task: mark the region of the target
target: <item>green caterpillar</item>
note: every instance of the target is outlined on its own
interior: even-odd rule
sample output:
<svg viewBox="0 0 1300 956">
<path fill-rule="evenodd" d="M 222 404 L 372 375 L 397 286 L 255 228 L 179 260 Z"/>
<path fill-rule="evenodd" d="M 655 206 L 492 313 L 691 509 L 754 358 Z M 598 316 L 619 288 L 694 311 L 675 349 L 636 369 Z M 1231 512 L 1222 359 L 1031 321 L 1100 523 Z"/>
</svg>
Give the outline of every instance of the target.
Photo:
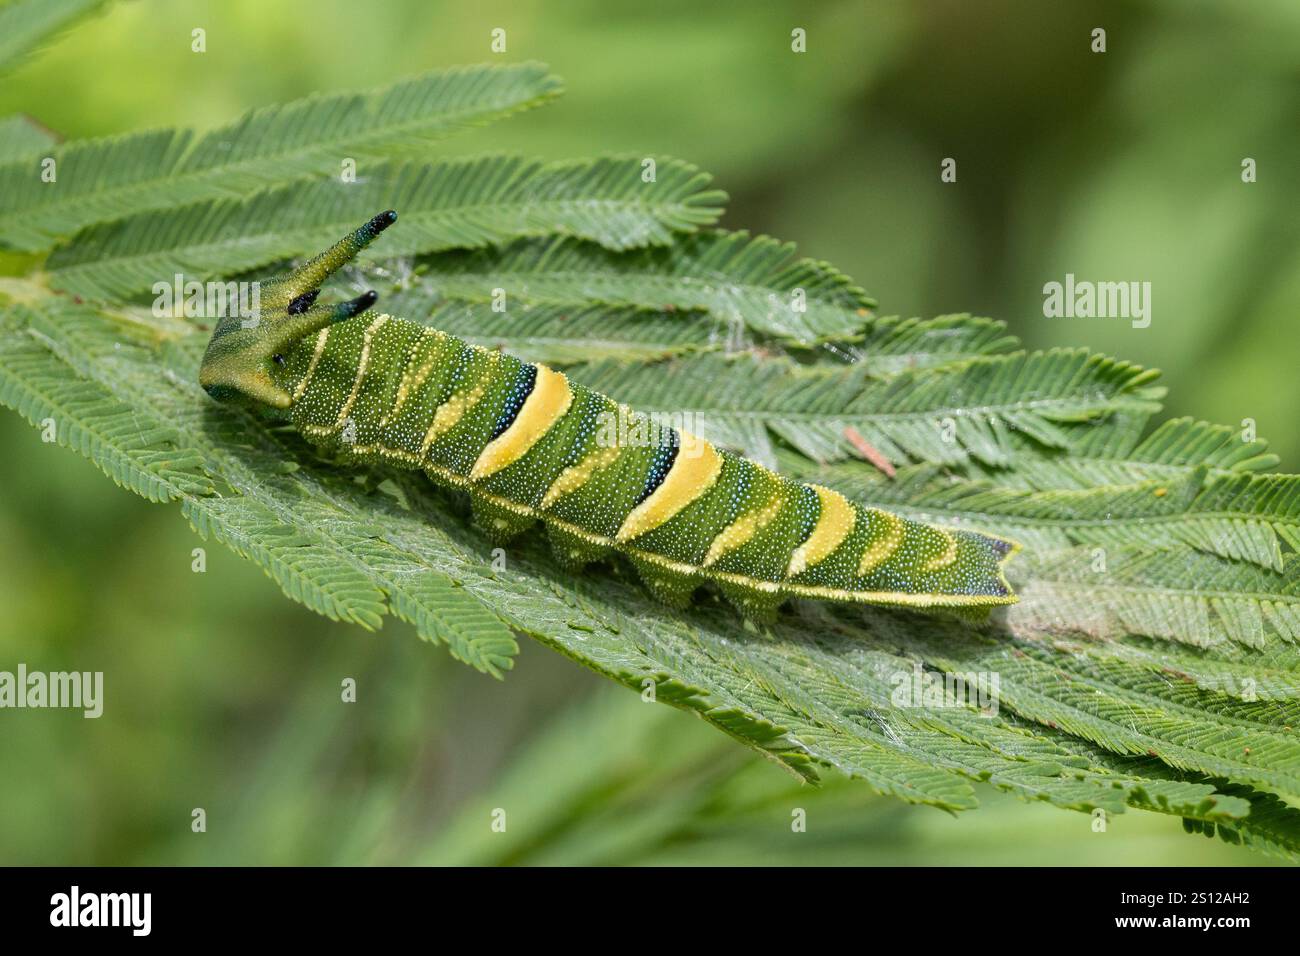
<svg viewBox="0 0 1300 956">
<path fill-rule="evenodd" d="M 423 470 L 434 482 L 468 490 L 477 522 L 497 539 L 507 539 L 541 520 L 560 562 L 575 569 L 615 552 L 628 556 L 653 594 L 681 609 L 700 585 L 710 581 L 748 617 L 769 618 L 790 597 L 917 607 L 979 608 L 1016 602 L 1001 565 L 1020 546 L 1009 540 L 980 532 L 940 528 L 851 502 L 834 490 L 793 481 L 678 429 L 665 428 L 551 369 L 461 341 L 437 330 L 371 311 L 375 292 L 334 306 L 316 305 L 321 283 L 397 219 L 389 210 L 290 274 L 261 284 L 258 320 L 223 319 L 215 329 L 200 370 L 200 383 L 215 399 L 259 402 L 287 412 L 294 425 L 309 441 L 358 463 L 376 462 Z"/>
</svg>

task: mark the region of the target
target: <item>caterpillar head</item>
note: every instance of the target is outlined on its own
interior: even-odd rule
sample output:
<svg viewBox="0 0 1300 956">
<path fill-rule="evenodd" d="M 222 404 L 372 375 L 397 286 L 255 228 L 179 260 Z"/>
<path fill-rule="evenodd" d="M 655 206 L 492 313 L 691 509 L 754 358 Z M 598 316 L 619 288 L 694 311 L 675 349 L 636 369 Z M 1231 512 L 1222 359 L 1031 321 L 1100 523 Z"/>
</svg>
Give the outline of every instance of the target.
<svg viewBox="0 0 1300 956">
<path fill-rule="evenodd" d="M 214 330 L 199 372 L 200 385 L 214 398 L 221 401 L 250 400 L 283 409 L 288 407 L 292 397 L 276 384 L 272 372 L 292 344 L 330 324 L 358 316 L 372 307 L 378 295 L 371 290 L 356 299 L 332 305 L 316 304 L 321 284 L 396 220 L 397 212 L 390 210 L 376 216 L 324 252 L 292 272 L 259 283 L 255 314 L 223 317 Z"/>
</svg>

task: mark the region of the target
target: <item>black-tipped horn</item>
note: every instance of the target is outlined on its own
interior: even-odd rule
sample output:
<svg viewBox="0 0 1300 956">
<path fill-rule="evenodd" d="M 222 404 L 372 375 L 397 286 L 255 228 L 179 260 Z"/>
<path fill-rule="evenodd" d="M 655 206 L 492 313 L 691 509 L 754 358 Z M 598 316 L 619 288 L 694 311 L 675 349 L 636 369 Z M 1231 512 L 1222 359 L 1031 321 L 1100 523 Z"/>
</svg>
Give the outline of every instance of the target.
<svg viewBox="0 0 1300 956">
<path fill-rule="evenodd" d="M 397 219 L 398 214 L 395 210 L 389 209 L 375 216 L 368 222 L 366 227 L 370 232 L 372 236 L 382 232 L 394 223 Z"/>
<path fill-rule="evenodd" d="M 289 347 L 291 343 L 307 335 L 313 334 L 327 326 L 345 321 L 370 309 L 378 299 L 377 292 L 370 290 L 354 299 L 333 305 L 317 305 L 298 314 L 288 316 L 270 325 L 263 344 L 263 349 L 268 357 Z"/>
<path fill-rule="evenodd" d="M 342 303 L 335 307 L 335 314 L 338 319 L 346 319 L 359 315 L 368 310 L 374 305 L 378 298 L 378 294 L 373 290 L 369 290 L 352 300 Z"/>
<path fill-rule="evenodd" d="M 286 280 L 294 291 L 302 290 L 299 295 L 305 294 L 310 290 L 319 288 L 330 276 L 351 260 L 379 234 L 396 221 L 397 213 L 391 209 L 372 218 L 336 243 L 327 251 L 315 257 L 287 276 Z"/>
</svg>

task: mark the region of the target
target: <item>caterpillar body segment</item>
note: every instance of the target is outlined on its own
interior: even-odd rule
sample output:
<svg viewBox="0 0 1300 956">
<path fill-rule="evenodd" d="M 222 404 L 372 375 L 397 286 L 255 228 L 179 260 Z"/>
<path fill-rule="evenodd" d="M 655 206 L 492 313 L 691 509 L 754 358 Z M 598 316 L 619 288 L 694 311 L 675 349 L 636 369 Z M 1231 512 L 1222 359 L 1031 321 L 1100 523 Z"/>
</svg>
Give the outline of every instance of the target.
<svg viewBox="0 0 1300 956">
<path fill-rule="evenodd" d="M 284 409 L 307 439 L 359 463 L 376 462 L 423 470 L 435 482 L 468 490 L 478 523 L 495 538 L 506 539 L 540 522 L 545 526 L 558 560 L 573 569 L 616 552 L 628 557 L 655 596 L 682 608 L 701 584 L 712 583 L 747 616 L 766 618 L 791 597 L 918 607 L 981 608 L 1015 602 L 1001 565 L 1019 546 L 991 534 L 935 527 L 850 501 L 828 488 L 796 482 L 679 429 L 668 428 L 551 370 L 399 318 L 360 309 L 362 299 L 331 308 L 315 305 L 315 288 L 324 277 L 319 267 L 302 279 L 297 272 L 282 280 L 286 302 L 306 304 L 281 318 L 268 317 L 262 335 L 218 348 L 224 334 L 218 326 L 200 379 L 220 399 L 237 395 Z M 295 323 L 288 337 L 279 323 Z"/>
</svg>

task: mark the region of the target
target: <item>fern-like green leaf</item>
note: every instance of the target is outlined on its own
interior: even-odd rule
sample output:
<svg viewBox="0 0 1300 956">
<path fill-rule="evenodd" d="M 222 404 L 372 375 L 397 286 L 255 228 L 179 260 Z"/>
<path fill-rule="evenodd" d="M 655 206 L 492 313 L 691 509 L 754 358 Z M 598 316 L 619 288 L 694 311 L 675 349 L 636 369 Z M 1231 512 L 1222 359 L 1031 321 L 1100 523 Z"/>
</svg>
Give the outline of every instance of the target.
<svg viewBox="0 0 1300 956">
<path fill-rule="evenodd" d="M 0 165 L 16 160 L 27 160 L 47 155 L 57 141 L 52 133 L 27 116 L 19 114 L 0 119 Z"/>
<path fill-rule="evenodd" d="M 1283 711 L 1269 702 L 1249 703 L 1217 695 L 1187 684 L 1171 684 L 1167 678 L 1124 662 L 1085 655 L 1064 656 L 1039 642 L 978 641 L 939 629 L 923 633 L 918 629 L 907 641 L 944 671 L 999 674 L 999 699 L 1016 714 L 1093 743 L 1112 753 L 1154 757 L 1174 768 L 1242 782 L 1287 798 L 1297 797 L 1300 783 L 1300 742 L 1290 731 Z"/>
<path fill-rule="evenodd" d="M 364 177 L 366 160 L 419 155 L 437 138 L 538 104 L 559 93 L 559 81 L 538 64 L 462 68 L 433 72 L 372 92 L 324 94 L 252 111 L 232 123 L 197 137 L 187 130 L 164 130 L 72 142 L 53 152 L 57 180 L 43 183 L 37 163 L 17 160 L 0 166 L 0 244 L 26 250 L 42 249 L 88 224 L 212 198 L 244 196 L 255 189 L 280 184 L 311 174 L 338 174 L 340 156 L 356 159 Z"/>
<path fill-rule="evenodd" d="M 1240 430 L 1185 418 L 1167 420 L 1143 437 L 1147 416 L 1131 416 L 1127 421 L 1117 419 L 1114 427 L 1084 436 L 1069 458 L 1056 461 L 1017 461 L 1014 473 L 1006 476 L 1006 481 L 1018 487 L 1043 490 L 1076 488 L 1085 489 L 1103 485 L 1124 485 L 1151 479 L 1179 480 L 1192 468 L 1203 467 L 1213 473 L 1265 471 L 1278 465 L 1278 457 L 1267 451 L 1267 443 L 1260 439 L 1243 436 Z"/>
<path fill-rule="evenodd" d="M 104 0 L 17 0 L 0 6 L 0 71 L 11 69 L 86 15 L 103 5 Z"/>
<path fill-rule="evenodd" d="M 886 381 L 875 380 L 861 367 L 803 369 L 784 361 L 707 354 L 654 365 L 607 362 L 574 369 L 571 373 L 586 385 L 611 393 L 647 412 L 687 414 L 700 434 L 770 464 L 775 461 L 774 435 L 814 462 L 863 457 L 861 438 L 891 462 L 923 461 L 958 464 L 971 458 L 996 465 L 1006 464 L 1017 447 L 1071 448 L 1077 431 L 1091 429 L 1119 412 L 1151 413 L 1163 389 L 1151 384 L 1156 373 L 1079 350 L 1056 350 L 1044 353 L 1015 353 L 900 374 Z"/>
<path fill-rule="evenodd" d="M 279 435 L 259 430 L 256 417 L 245 411 L 206 404 L 193 376 L 152 365 L 153 353 L 131 326 L 64 302 L 39 310 L 11 309 L 4 343 L 8 364 L 0 399 L 39 425 L 38 415 L 64 415 L 68 442 L 121 484 L 155 499 L 181 498 L 185 515 L 202 536 L 216 538 L 262 566 L 288 595 L 323 615 L 377 629 L 386 610 L 413 624 L 424 638 L 445 643 L 456 657 L 496 677 L 509 668 L 517 646 L 510 628 L 453 580 L 401 553 L 370 524 L 354 521 L 303 488 L 303 476 L 286 464 L 287 449 Z M 174 475 L 200 463 L 215 473 L 225 494 L 215 497 L 213 481 L 205 473 L 181 483 Z M 196 355 L 165 338 L 160 348 L 188 366 Z M 141 445 L 153 451 L 140 462 L 136 453 Z"/>
<path fill-rule="evenodd" d="M 122 403 L 93 383 L 68 375 L 66 366 L 52 355 L 38 335 L 25 330 L 11 332 L 0 339 L 0 402 L 12 408 L 48 436 L 46 440 L 74 449 L 90 460 L 118 484 L 154 502 L 174 500 L 190 495 L 211 493 L 213 484 L 202 468 L 201 456 L 184 446 L 175 428 L 147 418 L 129 405 Z M 22 321 L 19 316 L 7 321 Z"/>
<path fill-rule="evenodd" d="M 861 333 L 825 347 L 822 352 L 867 368 L 875 375 L 886 377 L 917 369 L 950 364 L 984 356 L 1009 353 L 1018 349 L 1018 340 L 1007 332 L 1003 322 L 962 313 L 937 316 L 931 319 L 891 317 L 876 318 L 865 325 Z"/>
<path fill-rule="evenodd" d="M 484 301 L 446 301 L 425 282 L 388 282 L 384 270 L 370 269 L 365 276 L 371 286 L 391 285 L 392 291 L 381 295 L 382 310 L 447 331 L 482 345 L 495 345 L 537 361 L 565 364 L 606 359 L 643 360 L 691 351 L 753 352 L 763 359 L 769 351 L 769 339 L 698 308 L 665 310 L 591 303 L 570 305 L 517 303 L 499 311 Z M 848 363 L 861 372 L 883 380 L 905 372 L 1011 352 L 1017 344 L 1001 322 L 962 315 L 945 315 L 932 318 L 865 317 L 854 335 L 832 342 L 792 351 L 803 364 L 842 368 Z"/>
<path fill-rule="evenodd" d="M 51 254 L 48 265 L 55 285 L 89 297 L 129 297 L 177 274 L 201 281 L 260 266 L 282 258 L 310 255 L 381 208 L 401 209 L 403 227 L 382 250 L 386 257 L 454 248 L 477 248 L 528 236 L 573 235 L 615 249 L 667 244 L 676 230 L 688 231 L 717 220 L 725 194 L 707 188 L 709 177 L 686 163 L 662 159 L 655 183 L 642 182 L 640 160 L 611 158 L 547 164 L 515 157 L 486 157 L 433 164 L 385 162 L 363 170 L 357 182 L 347 183 L 334 179 L 292 183 L 242 200 L 222 199 L 144 213 L 88 228 Z"/>
<path fill-rule="evenodd" d="M 1025 581 L 1021 601 L 1006 617 L 1013 629 L 1039 633 L 1110 638 L 1130 634 L 1156 637 L 1231 654 L 1233 643 L 1264 651 L 1300 641 L 1300 564 L 1292 553 L 1279 571 L 1190 551 L 1148 552 L 1132 546 L 1101 551 L 1085 548 L 1028 556 L 1013 576 Z"/>
<path fill-rule="evenodd" d="M 499 250 L 470 253 L 448 253 L 427 258 L 431 293 L 442 299 L 489 300 L 497 288 L 523 301 L 567 305 L 598 303 L 658 309 L 703 309 L 726 321 L 770 337 L 808 342 L 855 334 L 876 303 L 859 287 L 825 263 L 795 257 L 794 245 L 765 237 L 750 238 L 746 232 L 703 231 L 667 249 L 652 249 L 620 255 L 591 244 L 569 240 L 525 240 Z"/>
</svg>

